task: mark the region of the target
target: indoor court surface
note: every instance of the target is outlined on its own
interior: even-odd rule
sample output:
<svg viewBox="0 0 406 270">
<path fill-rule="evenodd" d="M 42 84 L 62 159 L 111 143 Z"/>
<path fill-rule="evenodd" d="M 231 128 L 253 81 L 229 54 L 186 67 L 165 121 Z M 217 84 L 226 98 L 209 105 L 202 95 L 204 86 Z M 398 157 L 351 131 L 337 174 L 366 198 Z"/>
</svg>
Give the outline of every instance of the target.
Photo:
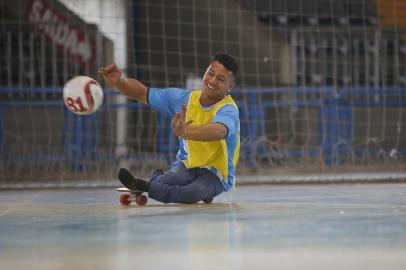
<svg viewBox="0 0 406 270">
<path fill-rule="evenodd" d="M 283 185 L 238 186 L 232 197 L 220 196 L 211 204 L 184 205 L 174 204 L 166 205 L 150 200 L 147 206 L 120 206 L 117 200 L 119 195 L 114 189 L 95 189 L 27 190 L 0 191 L 0 255 L 1 269 L 174 269 L 376 269 L 406 269 L 406 183 L 372 184 Z"/>
<path fill-rule="evenodd" d="M 354 270 L 406 270 L 406 0 L 33 0 L 0 0 L 0 270 Z M 146 206 L 120 206 L 119 180 L 115 180 L 121 167 L 148 179 L 157 168 L 168 169 L 181 162 L 188 168 L 208 169 L 227 185 L 237 183 L 237 189 L 216 198 L 212 204 L 164 204 L 150 199 Z"/>
</svg>

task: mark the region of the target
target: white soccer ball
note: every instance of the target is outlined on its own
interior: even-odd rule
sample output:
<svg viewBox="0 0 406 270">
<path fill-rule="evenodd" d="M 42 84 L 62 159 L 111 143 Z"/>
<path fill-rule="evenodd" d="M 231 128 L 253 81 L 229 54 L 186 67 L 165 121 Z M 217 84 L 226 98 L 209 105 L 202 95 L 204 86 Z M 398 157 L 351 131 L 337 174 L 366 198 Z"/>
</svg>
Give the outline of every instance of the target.
<svg viewBox="0 0 406 270">
<path fill-rule="evenodd" d="M 64 102 L 68 109 L 72 112 L 81 115 L 86 115 L 91 114 L 95 112 L 99 109 L 103 102 L 103 91 L 99 83 L 95 80 L 89 77 L 85 76 L 76 76 L 70 80 L 64 85 L 63 92 L 63 96 Z"/>
</svg>

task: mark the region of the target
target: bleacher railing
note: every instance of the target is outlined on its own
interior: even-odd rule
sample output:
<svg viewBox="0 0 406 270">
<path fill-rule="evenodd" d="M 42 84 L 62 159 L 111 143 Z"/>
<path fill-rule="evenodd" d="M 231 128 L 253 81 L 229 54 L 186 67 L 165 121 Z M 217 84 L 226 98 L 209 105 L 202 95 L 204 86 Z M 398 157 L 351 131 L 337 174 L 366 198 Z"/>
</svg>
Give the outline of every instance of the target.
<svg viewBox="0 0 406 270">
<path fill-rule="evenodd" d="M 321 87 L 317 88 L 283 87 L 281 88 L 251 89 L 234 89 L 232 93 L 239 106 L 241 121 L 241 166 L 260 167 L 262 159 L 298 160 L 303 163 L 310 159 L 320 159 L 326 166 L 332 166 L 351 163 L 359 157 L 375 157 L 383 154 L 390 155 L 395 150 L 397 155 L 406 155 L 405 142 L 406 138 L 399 133 L 406 125 L 406 119 L 402 119 L 402 108 L 406 108 L 406 88 L 341 88 Z M 135 102 L 117 103 L 107 97 L 119 94 L 116 90 L 106 90 L 107 100 L 99 112 L 89 116 L 79 116 L 67 111 L 60 97 L 62 88 L 32 88 L 2 87 L 0 105 L 0 160 L 20 162 L 55 161 L 70 161 L 72 171 L 82 171 L 87 169 L 85 165 L 88 161 L 129 160 L 165 160 L 169 164 L 174 160 L 177 148 L 177 140 L 170 129 L 170 119 L 162 114 L 157 114 L 156 140 L 153 153 L 140 152 L 117 156 L 113 148 L 101 151 L 103 147 L 101 137 L 103 131 L 98 122 L 107 121 L 103 113 L 113 112 L 119 108 L 134 109 L 148 109 L 145 105 Z M 60 117 L 63 124 L 54 128 L 50 122 L 47 136 L 52 136 L 56 128 L 63 128 L 63 144 L 60 151 L 49 149 L 45 153 L 13 152 L 7 151 L 5 136 L 19 136 L 5 126 L 7 111 L 18 113 L 21 108 L 28 107 L 32 108 L 45 106 L 60 108 L 63 112 Z M 355 111 L 366 109 L 361 114 L 368 118 L 368 112 L 374 108 L 382 108 L 383 113 L 393 107 L 398 111 L 399 119 L 395 119 L 396 131 L 389 130 L 382 138 L 367 138 L 371 134 L 366 132 L 365 138 L 357 138 L 367 143 L 357 143 L 355 134 L 360 125 L 364 125 L 366 130 L 373 128 L 372 123 L 357 123 L 354 116 Z M 290 114 L 290 110 L 311 110 L 316 113 L 303 118 L 305 122 L 314 122 L 302 130 L 296 130 L 297 134 L 293 134 L 294 138 L 282 138 L 286 132 L 281 128 L 274 128 L 267 126 L 272 122 L 288 122 L 295 121 Z M 275 119 L 269 114 L 269 110 L 280 110 Z M 376 147 L 368 142 L 374 139 L 380 141 L 380 146 Z M 32 130 L 33 137 L 39 131 Z M 298 137 L 302 137 L 301 142 L 296 141 Z M 54 99 L 46 99 L 51 95 Z M 382 123 L 382 128 L 388 123 Z M 389 144 L 384 140 L 391 140 Z M 311 143 L 309 137 L 313 138 Z"/>
</svg>

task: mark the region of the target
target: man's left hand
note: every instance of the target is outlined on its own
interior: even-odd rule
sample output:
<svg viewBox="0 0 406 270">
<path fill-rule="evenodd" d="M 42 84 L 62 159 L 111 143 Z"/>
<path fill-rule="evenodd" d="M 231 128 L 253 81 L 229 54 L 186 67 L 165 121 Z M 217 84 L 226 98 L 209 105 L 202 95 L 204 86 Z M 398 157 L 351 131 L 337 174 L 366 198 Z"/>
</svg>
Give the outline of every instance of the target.
<svg viewBox="0 0 406 270">
<path fill-rule="evenodd" d="M 188 126 L 192 123 L 192 120 L 186 122 L 186 112 L 187 110 L 186 105 L 182 105 L 181 111 L 176 113 L 175 117 L 172 119 L 171 126 L 176 136 L 185 138 L 185 134 L 186 136 Z"/>
</svg>

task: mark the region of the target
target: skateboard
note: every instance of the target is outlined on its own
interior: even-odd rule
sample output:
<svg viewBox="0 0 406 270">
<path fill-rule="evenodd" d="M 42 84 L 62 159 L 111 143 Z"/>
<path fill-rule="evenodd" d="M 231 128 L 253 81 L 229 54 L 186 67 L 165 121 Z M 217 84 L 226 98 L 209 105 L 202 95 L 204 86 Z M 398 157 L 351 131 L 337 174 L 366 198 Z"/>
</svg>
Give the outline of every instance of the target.
<svg viewBox="0 0 406 270">
<path fill-rule="evenodd" d="M 119 192 L 125 193 L 127 194 L 121 194 L 119 198 L 119 201 L 121 205 L 129 205 L 133 202 L 140 206 L 147 204 L 148 200 L 147 196 L 143 195 L 142 191 L 135 190 L 131 190 L 125 187 L 117 188 L 118 193 Z M 212 203 L 213 199 L 214 198 L 209 198 L 205 200 L 202 201 L 207 204 L 208 204 Z"/>
<path fill-rule="evenodd" d="M 213 199 L 214 198 L 209 198 L 202 201 L 206 204 L 208 204 L 212 203 Z"/>
<path fill-rule="evenodd" d="M 131 190 L 125 187 L 120 187 L 122 188 L 117 188 L 117 192 L 121 192 L 126 194 L 121 194 L 119 198 L 119 201 L 121 205 L 129 205 L 133 202 L 134 202 L 138 205 L 141 206 L 145 205 L 148 201 L 148 200 L 147 196 L 143 195 L 143 192 L 138 190 Z"/>
</svg>

